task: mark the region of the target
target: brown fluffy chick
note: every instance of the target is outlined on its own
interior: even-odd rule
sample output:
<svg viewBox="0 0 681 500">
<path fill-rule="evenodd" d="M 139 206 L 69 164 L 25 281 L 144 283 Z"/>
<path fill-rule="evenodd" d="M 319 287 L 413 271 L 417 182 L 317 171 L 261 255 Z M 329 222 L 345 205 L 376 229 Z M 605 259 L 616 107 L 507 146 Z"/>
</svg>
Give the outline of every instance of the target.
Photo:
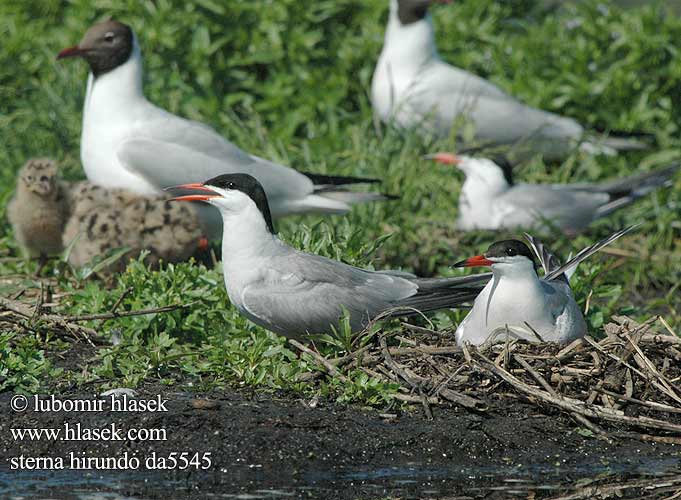
<svg viewBox="0 0 681 500">
<path fill-rule="evenodd" d="M 7 208 L 8 218 L 14 230 L 15 237 L 20 246 L 27 257 L 40 257 L 43 262 L 47 256 L 57 254 L 62 251 L 62 234 L 69 215 L 68 202 L 66 196 L 65 185 L 59 179 L 57 163 L 47 158 L 34 158 L 27 161 L 19 171 L 15 195 L 10 201 Z"/>
<path fill-rule="evenodd" d="M 144 250 L 149 250 L 146 262 L 155 266 L 162 260 L 166 262 L 178 262 L 186 260 L 195 253 L 204 242 L 200 229 L 198 217 L 193 207 L 169 202 L 163 197 L 146 198 L 120 189 L 107 189 L 84 181 L 74 185 L 69 194 L 72 215 L 67 224 L 63 236 L 64 246 L 76 240 L 68 257 L 72 265 L 81 266 L 112 249 L 126 247 L 131 249 L 119 262 L 118 270 L 131 258 L 135 258 Z"/>
</svg>

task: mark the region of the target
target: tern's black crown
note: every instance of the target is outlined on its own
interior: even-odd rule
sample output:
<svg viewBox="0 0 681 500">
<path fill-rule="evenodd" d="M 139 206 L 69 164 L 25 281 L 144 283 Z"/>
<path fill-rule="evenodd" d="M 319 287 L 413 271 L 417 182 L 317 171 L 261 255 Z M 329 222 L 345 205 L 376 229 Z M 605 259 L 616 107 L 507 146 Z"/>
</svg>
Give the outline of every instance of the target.
<svg viewBox="0 0 681 500">
<path fill-rule="evenodd" d="M 509 161 L 507 157 L 503 155 L 495 155 L 492 159 L 496 165 L 498 165 L 501 169 L 508 184 L 512 186 L 515 184 L 513 176 L 513 164 Z"/>
<path fill-rule="evenodd" d="M 485 253 L 485 257 L 489 258 L 493 258 L 523 256 L 529 259 L 536 267 L 537 265 L 535 258 L 533 254 L 526 244 L 517 240 L 505 240 L 503 241 L 497 242 L 491 245 Z"/>
<path fill-rule="evenodd" d="M 224 174 L 210 179 L 204 182 L 204 186 L 215 187 L 225 190 L 238 190 L 249 196 L 253 201 L 263 216 L 270 232 L 274 234 L 275 232 L 268 201 L 264 189 L 257 179 L 248 174 L 240 173 L 234 174 Z"/>
</svg>

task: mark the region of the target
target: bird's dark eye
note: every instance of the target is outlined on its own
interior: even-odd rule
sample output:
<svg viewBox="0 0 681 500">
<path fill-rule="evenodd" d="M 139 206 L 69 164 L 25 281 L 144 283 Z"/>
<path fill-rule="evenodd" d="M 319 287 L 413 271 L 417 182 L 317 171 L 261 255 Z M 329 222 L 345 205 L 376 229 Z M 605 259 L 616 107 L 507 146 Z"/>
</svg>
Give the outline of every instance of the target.
<svg viewBox="0 0 681 500">
<path fill-rule="evenodd" d="M 516 253 L 515 249 L 511 248 L 507 248 L 506 250 L 506 254 L 509 256 L 515 256 L 516 254 Z"/>
<path fill-rule="evenodd" d="M 32 182 L 33 180 L 33 176 L 30 175 L 26 177 L 26 179 L 28 182 Z"/>
<path fill-rule="evenodd" d="M 236 186 L 234 182 L 229 182 L 227 185 L 227 189 L 236 189 Z"/>
<path fill-rule="evenodd" d="M 115 36 L 113 32 L 107 32 L 104 36 L 104 40 L 108 42 L 113 42 Z"/>
</svg>

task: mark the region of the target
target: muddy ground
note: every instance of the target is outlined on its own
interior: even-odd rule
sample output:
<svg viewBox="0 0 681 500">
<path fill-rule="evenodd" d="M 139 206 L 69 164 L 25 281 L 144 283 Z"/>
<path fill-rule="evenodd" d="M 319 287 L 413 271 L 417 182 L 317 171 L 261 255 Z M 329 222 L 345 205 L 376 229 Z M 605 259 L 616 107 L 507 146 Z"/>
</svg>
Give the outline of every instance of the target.
<svg viewBox="0 0 681 500">
<path fill-rule="evenodd" d="M 629 441 L 607 442 L 583 436 L 568 416 L 542 414 L 535 406 L 519 400 L 514 404 L 496 402 L 491 410 L 477 414 L 457 408 L 435 408 L 433 420 L 427 420 L 419 410 L 384 416 L 377 410 L 340 406 L 320 400 L 313 405 L 292 394 L 266 394 L 232 389 L 210 394 L 179 393 L 160 386 L 146 386 L 137 392 L 136 399 L 167 398 L 166 412 L 34 412 L 30 397 L 28 411 L 15 412 L 10 409 L 13 393 L 0 394 L 0 451 L 3 467 L 0 471 L 0 494 L 14 490 L 43 496 L 42 484 L 51 484 L 49 498 L 72 498 L 73 480 L 81 490 L 112 491 L 135 498 L 170 498 L 195 498 L 207 498 L 213 494 L 252 494 L 243 498 L 387 498 L 427 498 L 431 497 L 500 498 L 529 495 L 528 490 L 536 490 L 535 498 L 559 495 L 561 483 L 567 492 L 576 489 L 578 479 L 611 474 L 630 475 L 645 469 L 680 468 L 681 450 L 678 446 Z M 127 452 L 129 457 L 169 456 L 170 452 L 211 453 L 212 466 L 206 471 L 150 471 L 142 464 L 138 470 L 40 473 L 11 469 L 10 457 L 67 457 L 71 451 L 77 456 L 122 457 Z M 14 440 L 10 428 L 61 428 L 67 423 L 89 428 L 105 428 L 113 422 L 120 428 L 167 429 L 166 442 Z M 79 392 L 58 397 L 93 400 L 93 394 Z M 552 489 L 537 489 L 536 484 L 552 485 Z M 259 497 L 258 490 L 276 490 Z M 31 482 L 42 474 L 48 481 Z M 625 497 L 639 490 L 627 489 Z"/>
</svg>

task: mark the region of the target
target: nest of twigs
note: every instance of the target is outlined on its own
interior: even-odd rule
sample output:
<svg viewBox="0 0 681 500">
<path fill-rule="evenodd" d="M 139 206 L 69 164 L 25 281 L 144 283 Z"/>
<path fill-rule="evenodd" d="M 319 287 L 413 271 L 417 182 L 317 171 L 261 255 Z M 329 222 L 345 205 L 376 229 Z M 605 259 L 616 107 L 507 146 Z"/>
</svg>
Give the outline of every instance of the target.
<svg viewBox="0 0 681 500">
<path fill-rule="evenodd" d="M 598 437 L 631 437 L 648 441 L 681 444 L 681 340 L 660 317 L 639 324 L 627 317 L 614 317 L 612 322 L 605 326 L 606 337 L 598 341 L 588 336 L 565 346 L 550 344 L 539 345 L 515 341 L 479 348 L 454 346 L 453 336 L 406 324 L 412 332 L 410 338 L 396 336 L 399 346 L 390 346 L 393 340 L 382 337 L 376 342 L 340 359 L 328 360 L 295 341 L 291 341 L 294 346 L 314 357 L 323 369 L 342 379 L 349 370 L 359 368 L 373 377 L 399 384 L 398 400 L 422 405 L 426 415 L 431 418 L 434 405 L 457 405 L 473 412 L 492 411 L 496 400 L 521 398 L 534 404 L 545 413 L 565 412 Z"/>
</svg>

